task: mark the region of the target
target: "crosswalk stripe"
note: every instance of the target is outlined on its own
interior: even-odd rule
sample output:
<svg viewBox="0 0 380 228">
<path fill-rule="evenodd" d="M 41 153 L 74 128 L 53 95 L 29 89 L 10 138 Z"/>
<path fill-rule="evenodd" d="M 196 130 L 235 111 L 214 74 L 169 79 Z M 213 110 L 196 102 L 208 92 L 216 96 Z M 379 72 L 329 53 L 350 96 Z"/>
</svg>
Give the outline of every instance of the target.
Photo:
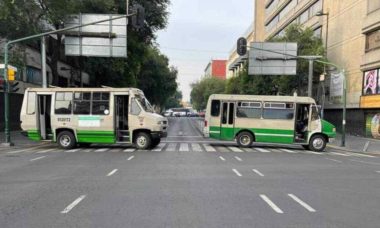
<svg viewBox="0 0 380 228">
<path fill-rule="evenodd" d="M 110 152 L 117 153 L 122 151 L 122 149 L 118 148 L 120 149 L 113 149 L 108 152 Z"/>
<path fill-rule="evenodd" d="M 306 203 L 293 194 L 289 194 L 287 195 L 302 206 L 307 210 L 310 212 L 316 212 L 316 210 Z"/>
<path fill-rule="evenodd" d="M 109 150 L 109 148 L 103 148 L 95 150 L 95 152 L 105 152 Z"/>
<path fill-rule="evenodd" d="M 279 153 L 281 153 L 284 152 L 278 149 L 271 149 L 272 152 Z"/>
<path fill-rule="evenodd" d="M 88 153 L 93 151 L 93 149 L 85 149 L 80 152 L 83 152 Z"/>
<path fill-rule="evenodd" d="M 291 150 L 285 149 L 280 149 L 281 151 L 289 153 L 299 153 Z"/>
<path fill-rule="evenodd" d="M 171 143 L 170 143 L 167 148 L 166 151 L 175 151 L 176 147 L 177 144 Z"/>
<path fill-rule="evenodd" d="M 180 146 L 179 151 L 189 151 L 189 147 L 187 143 L 181 143 Z"/>
<path fill-rule="evenodd" d="M 130 153 L 135 151 L 137 149 L 133 148 L 128 148 L 122 151 L 125 152 Z"/>
<path fill-rule="evenodd" d="M 314 154 L 319 155 L 323 155 L 326 153 L 320 152 L 318 152 L 306 150 L 302 152 L 305 152 L 303 153 Z"/>
<path fill-rule="evenodd" d="M 244 152 L 244 151 L 237 147 L 231 146 L 227 147 L 234 152 Z"/>
<path fill-rule="evenodd" d="M 348 157 L 352 155 L 350 155 L 341 153 L 333 152 L 328 153 L 330 154 L 334 154 L 335 155 Z"/>
<path fill-rule="evenodd" d="M 209 152 L 216 152 L 216 149 L 210 145 L 204 145 L 206 151 Z"/>
<path fill-rule="evenodd" d="M 245 152 L 249 153 L 253 153 L 258 152 L 256 151 L 252 148 L 242 148 Z"/>
<path fill-rule="evenodd" d="M 254 148 L 256 150 L 263 153 L 268 153 L 271 151 L 261 148 L 256 148 L 258 147 Z"/>
<path fill-rule="evenodd" d="M 82 149 L 70 149 L 72 150 L 67 150 L 64 152 L 69 153 L 74 153 L 79 151 Z"/>
<path fill-rule="evenodd" d="M 367 155 L 367 154 L 353 153 L 348 153 L 352 156 L 359 157 L 363 157 L 376 158 L 375 156 Z"/>
<path fill-rule="evenodd" d="M 194 151 L 201 152 L 202 150 L 200 144 L 191 144 L 193 152 Z"/>
<path fill-rule="evenodd" d="M 54 149 L 50 149 L 37 152 L 37 154 L 47 153 L 58 149 L 52 148 Z"/>
<path fill-rule="evenodd" d="M 166 143 L 160 143 L 157 147 L 152 150 L 155 151 L 159 151 L 157 152 L 161 151 L 162 151 L 162 150 L 166 145 Z"/>
</svg>

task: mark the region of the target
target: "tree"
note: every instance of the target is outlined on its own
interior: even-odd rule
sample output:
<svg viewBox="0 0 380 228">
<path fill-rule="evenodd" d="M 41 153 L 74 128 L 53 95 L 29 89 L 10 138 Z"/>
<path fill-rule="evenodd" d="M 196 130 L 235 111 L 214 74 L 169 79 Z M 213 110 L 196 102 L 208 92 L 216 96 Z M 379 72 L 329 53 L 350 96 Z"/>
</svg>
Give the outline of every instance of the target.
<svg viewBox="0 0 380 228">
<path fill-rule="evenodd" d="M 179 108 L 183 106 L 181 104 L 180 102 L 182 99 L 182 92 L 177 90 L 175 94 L 168 99 L 165 105 L 165 109 L 175 108 Z"/>
<path fill-rule="evenodd" d="M 192 104 L 194 109 L 198 110 L 202 110 L 206 108 L 208 99 L 210 95 L 215 94 L 220 94 L 225 92 L 225 87 L 226 83 L 225 80 L 220 79 L 212 77 L 210 78 L 205 78 L 199 81 L 192 84 L 191 98 Z"/>
</svg>

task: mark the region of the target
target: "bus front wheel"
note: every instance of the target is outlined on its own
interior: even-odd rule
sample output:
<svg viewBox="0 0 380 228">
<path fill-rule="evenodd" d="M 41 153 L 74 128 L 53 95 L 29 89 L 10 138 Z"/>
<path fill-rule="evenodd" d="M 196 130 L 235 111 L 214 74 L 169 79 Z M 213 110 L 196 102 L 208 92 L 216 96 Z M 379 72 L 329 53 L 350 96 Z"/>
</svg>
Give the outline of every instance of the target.
<svg viewBox="0 0 380 228">
<path fill-rule="evenodd" d="M 237 138 L 237 142 L 240 147 L 250 147 L 252 144 L 254 139 L 252 134 L 248 132 L 242 132 L 238 134 Z"/>
<path fill-rule="evenodd" d="M 152 139 L 150 135 L 144 132 L 141 132 L 137 134 L 135 142 L 137 149 L 144 150 L 148 149 L 151 145 L 152 143 Z"/>
<path fill-rule="evenodd" d="M 327 143 L 325 137 L 321 135 L 315 135 L 311 137 L 309 144 L 309 148 L 314 151 L 318 152 L 322 152 L 325 148 Z"/>
<path fill-rule="evenodd" d="M 74 134 L 69 131 L 63 131 L 58 134 L 57 141 L 60 147 L 64 149 L 70 149 L 74 148 L 76 144 L 76 140 Z"/>
</svg>

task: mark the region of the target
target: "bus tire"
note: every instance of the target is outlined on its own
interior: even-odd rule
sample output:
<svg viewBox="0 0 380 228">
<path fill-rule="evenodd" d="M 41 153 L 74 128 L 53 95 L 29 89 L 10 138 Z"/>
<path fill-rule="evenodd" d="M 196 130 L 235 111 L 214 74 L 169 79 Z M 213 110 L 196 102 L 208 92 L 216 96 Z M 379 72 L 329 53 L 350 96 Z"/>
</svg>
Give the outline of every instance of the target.
<svg viewBox="0 0 380 228">
<path fill-rule="evenodd" d="M 312 151 L 321 152 L 325 149 L 327 143 L 326 138 L 322 135 L 319 134 L 312 136 L 309 143 L 309 147 Z"/>
<path fill-rule="evenodd" d="M 141 150 L 145 150 L 149 148 L 152 144 L 152 139 L 149 133 L 141 132 L 137 134 L 135 142 L 136 148 Z"/>
<path fill-rule="evenodd" d="M 239 133 L 236 139 L 237 139 L 238 146 L 241 147 L 251 147 L 252 143 L 253 143 L 254 139 L 253 135 L 250 132 L 244 131 L 240 133 Z"/>
<path fill-rule="evenodd" d="M 75 137 L 72 132 L 68 131 L 63 131 L 58 134 L 57 141 L 60 147 L 64 149 L 71 149 L 75 147 L 76 145 L 76 141 Z"/>
</svg>

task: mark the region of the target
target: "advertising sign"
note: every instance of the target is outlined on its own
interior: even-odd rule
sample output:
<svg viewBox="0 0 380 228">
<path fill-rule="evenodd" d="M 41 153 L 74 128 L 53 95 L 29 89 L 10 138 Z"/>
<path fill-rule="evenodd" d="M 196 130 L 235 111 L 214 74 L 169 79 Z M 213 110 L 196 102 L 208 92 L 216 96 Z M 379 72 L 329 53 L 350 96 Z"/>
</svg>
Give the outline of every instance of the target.
<svg viewBox="0 0 380 228">
<path fill-rule="evenodd" d="M 370 138 L 379 139 L 380 139 L 380 113 L 375 113 L 371 114 L 367 114 L 366 117 L 366 136 Z"/>
<path fill-rule="evenodd" d="M 337 102 L 341 102 L 341 99 L 343 95 L 343 82 L 344 78 L 343 74 L 339 72 L 340 73 L 331 73 L 330 88 L 330 100 L 331 100 L 335 103 Z"/>
<path fill-rule="evenodd" d="M 363 88 L 363 95 L 369 95 L 376 94 L 379 92 L 378 89 L 378 70 L 372 70 L 364 73 Z"/>
</svg>

